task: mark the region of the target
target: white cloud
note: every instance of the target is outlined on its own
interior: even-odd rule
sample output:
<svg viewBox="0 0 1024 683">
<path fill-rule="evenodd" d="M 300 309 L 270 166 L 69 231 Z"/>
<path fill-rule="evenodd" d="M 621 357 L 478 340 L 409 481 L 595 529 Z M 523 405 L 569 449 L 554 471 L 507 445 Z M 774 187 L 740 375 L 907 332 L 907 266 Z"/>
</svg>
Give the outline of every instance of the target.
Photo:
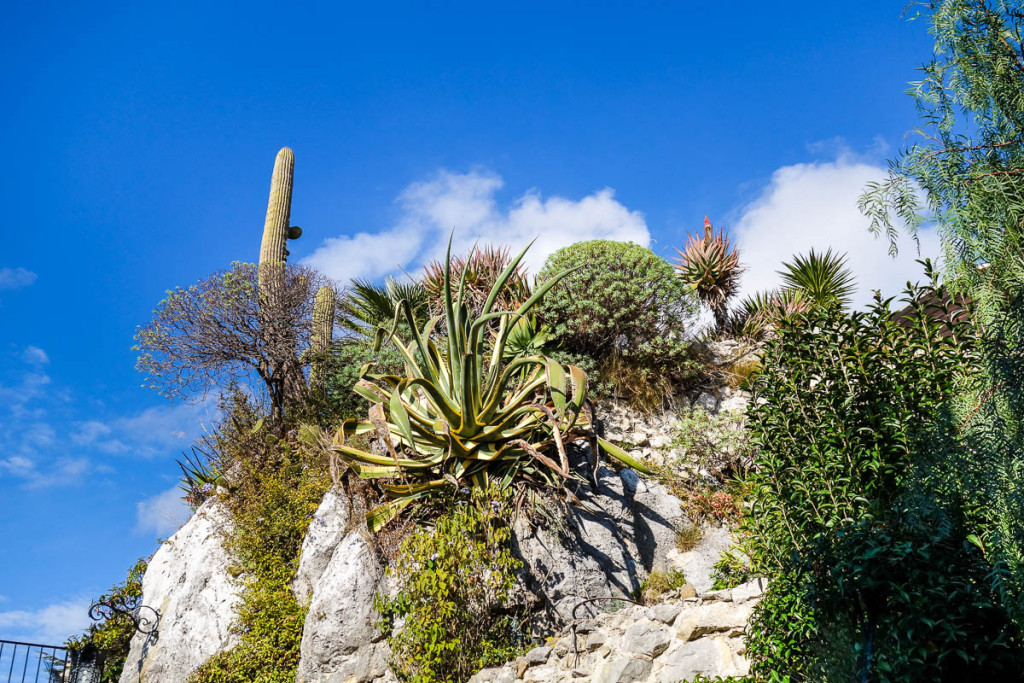
<svg viewBox="0 0 1024 683">
<path fill-rule="evenodd" d="M 88 458 L 76 458 L 62 457 L 51 463 L 42 464 L 36 459 L 18 455 L 13 455 L 0 460 L 0 472 L 5 472 L 23 480 L 28 488 L 40 488 L 65 485 L 76 483 L 91 469 L 91 464 Z"/>
<path fill-rule="evenodd" d="M 42 369 L 50 360 L 41 348 L 31 346 L 16 355 L 23 364 L 8 363 L 0 364 L 0 395 L 0 422 L 5 426 L 0 432 L 0 477 L 7 476 L 20 479 L 29 489 L 80 483 L 89 473 L 109 472 L 110 468 L 103 456 L 126 455 L 145 458 L 176 456 L 189 447 L 207 426 L 217 419 L 216 402 L 211 400 L 200 403 L 153 407 L 118 418 L 75 420 L 67 391 L 52 387 L 51 379 Z"/>
<path fill-rule="evenodd" d="M 141 533 L 152 533 L 157 536 L 163 537 L 168 536 L 178 530 L 191 516 L 191 511 L 188 505 L 182 500 L 182 492 L 177 486 L 168 490 L 137 503 L 137 515 L 136 532 Z"/>
<path fill-rule="evenodd" d="M 61 602 L 56 602 L 36 610 L 18 610 L 0 611 L 0 631 L 6 639 L 52 645 L 60 645 L 69 637 L 83 631 L 92 621 L 87 614 L 91 602 L 86 599 L 75 599 Z"/>
<path fill-rule="evenodd" d="M 742 277 L 743 295 L 778 286 L 781 280 L 776 272 L 797 253 L 806 253 L 812 248 L 822 252 L 830 247 L 848 255 L 848 265 L 856 277 L 858 288 L 853 304 L 861 308 L 872 300 L 872 290 L 879 288 L 884 296 L 899 295 L 908 280 L 922 280 L 922 268 L 914 260 L 928 256 L 936 263 L 940 252 L 938 237 L 934 229 L 920 230 L 920 257 L 911 243 L 903 244 L 896 260 L 888 256 L 888 244 L 884 237 L 877 238 L 868 232 L 869 221 L 857 209 L 857 201 L 868 182 L 882 180 L 886 175 L 885 168 L 853 158 L 848 152 L 841 151 L 835 161 L 798 164 L 777 169 L 760 196 L 740 211 L 740 217 L 731 230 L 748 270 Z"/>
<path fill-rule="evenodd" d="M 547 256 L 560 248 L 579 241 L 594 239 L 629 241 L 648 247 L 650 235 L 642 213 L 630 210 L 616 200 L 610 187 L 576 200 L 556 197 L 543 198 L 537 190 L 528 191 L 507 206 L 500 206 L 494 196 L 503 185 L 501 177 L 489 171 L 477 170 L 462 174 L 442 170 L 429 180 L 414 182 L 404 189 L 397 200 L 402 212 L 396 224 L 383 231 L 330 238 L 304 261 L 342 283 L 353 277 L 375 279 L 397 271 L 401 266 L 412 272 L 431 259 L 442 257 L 451 231 L 455 231 L 453 252 L 465 253 L 474 242 L 510 245 L 515 252 L 533 239 L 538 239 L 524 260 L 531 273 L 537 273 Z"/>
<path fill-rule="evenodd" d="M 22 355 L 23 360 L 27 363 L 34 366 L 41 366 L 49 363 L 49 358 L 47 354 L 43 349 L 33 346 L 28 346 L 25 350 Z"/>
<path fill-rule="evenodd" d="M 77 422 L 70 437 L 74 444 L 84 447 L 88 447 L 109 455 L 127 455 L 148 458 L 172 454 L 187 449 L 203 432 L 205 423 L 211 423 L 217 418 L 213 400 L 202 403 L 152 407 L 137 414 L 108 421 L 92 420 Z"/>
<path fill-rule="evenodd" d="M 37 279 L 37 275 L 33 272 L 20 267 L 14 268 L 4 267 L 0 269 L 0 290 L 10 290 L 17 289 L 29 286 Z"/>
</svg>

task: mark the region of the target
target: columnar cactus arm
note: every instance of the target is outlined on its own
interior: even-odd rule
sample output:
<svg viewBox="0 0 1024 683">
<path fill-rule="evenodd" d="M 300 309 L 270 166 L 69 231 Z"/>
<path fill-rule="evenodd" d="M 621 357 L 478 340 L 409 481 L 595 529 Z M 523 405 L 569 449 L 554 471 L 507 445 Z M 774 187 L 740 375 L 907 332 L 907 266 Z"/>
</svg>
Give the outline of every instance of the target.
<svg viewBox="0 0 1024 683">
<path fill-rule="evenodd" d="M 301 228 L 289 226 L 294 169 L 294 154 L 290 148 L 284 147 L 277 154 L 273 172 L 269 199 L 261 245 L 259 261 L 260 266 L 273 263 L 280 264 L 285 263 L 288 253 L 286 246 L 286 239 L 295 239 L 301 235 Z"/>
<path fill-rule="evenodd" d="M 310 346 L 311 360 L 309 384 L 311 389 L 318 389 L 323 387 L 326 377 L 325 355 L 329 349 L 333 336 L 335 309 L 335 293 L 333 287 L 325 285 L 318 290 L 314 302 L 311 342 Z"/>
</svg>

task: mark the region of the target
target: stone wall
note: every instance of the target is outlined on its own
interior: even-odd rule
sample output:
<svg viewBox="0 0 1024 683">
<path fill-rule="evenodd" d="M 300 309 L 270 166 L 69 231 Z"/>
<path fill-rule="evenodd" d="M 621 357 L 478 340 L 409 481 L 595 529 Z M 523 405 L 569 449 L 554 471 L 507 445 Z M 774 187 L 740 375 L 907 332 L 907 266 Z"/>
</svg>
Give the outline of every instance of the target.
<svg viewBox="0 0 1024 683">
<path fill-rule="evenodd" d="M 471 679 L 471 683 L 492 683 L 578 681 L 582 683 L 675 683 L 691 680 L 698 675 L 710 677 L 744 676 L 749 673 L 742 634 L 752 609 L 763 593 L 764 581 L 756 579 L 731 590 L 706 592 L 698 597 L 687 587 L 653 606 L 632 605 L 583 621 L 567 632 L 506 665 L 481 671 Z"/>
</svg>

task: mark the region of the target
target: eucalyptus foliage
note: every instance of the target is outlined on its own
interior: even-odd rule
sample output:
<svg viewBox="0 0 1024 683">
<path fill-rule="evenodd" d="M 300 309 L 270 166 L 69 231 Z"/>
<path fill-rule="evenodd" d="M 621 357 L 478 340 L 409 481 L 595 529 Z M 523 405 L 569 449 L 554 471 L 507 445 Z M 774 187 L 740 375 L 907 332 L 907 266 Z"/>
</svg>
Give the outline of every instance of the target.
<svg viewBox="0 0 1024 683">
<path fill-rule="evenodd" d="M 562 273 L 546 281 L 513 312 L 493 309 L 525 253 L 525 249 L 500 273 L 477 316 L 470 310 L 466 290 L 466 268 L 456 288 L 452 285 L 450 247 L 444 270 L 444 316 L 434 316 L 421 327 L 409 302 L 404 300 L 390 328 L 377 330 L 403 356 L 404 375 L 375 375 L 365 368 L 355 390 L 371 404 L 366 421 L 346 420 L 338 431 L 332 447 L 364 478 L 379 478 L 392 499 L 366 513 L 370 528 L 379 529 L 413 501 L 446 488 L 472 486 L 483 489 L 496 485 L 504 490 L 515 480 L 556 488 L 573 475 L 565 445 L 574 440 L 588 439 L 595 454 L 599 448 L 639 470 L 645 469 L 619 448 L 597 437 L 591 428 L 585 372 L 573 366 L 565 366 L 541 354 L 507 359 L 505 352 L 512 329 L 567 273 Z M 384 446 L 380 454 L 350 445 L 351 436 L 373 433 Z M 400 318 L 411 333 L 405 341 L 397 333 Z M 437 332 L 442 321 L 445 334 Z"/>
<path fill-rule="evenodd" d="M 953 287 L 969 289 L 984 319 L 1014 299 L 1024 281 L 1024 46 L 1022 40 L 1024 13 L 1015 0 L 942 0 L 923 4 L 935 38 L 936 57 L 921 69 L 924 78 L 911 84 L 921 121 L 915 142 L 890 164 L 889 176 L 884 182 L 870 184 L 860 206 L 871 219 L 871 230 L 888 238 L 892 254 L 898 250 L 900 222 L 916 240 L 917 230 L 925 222 L 936 222 L 941 236 L 948 279 Z"/>
</svg>

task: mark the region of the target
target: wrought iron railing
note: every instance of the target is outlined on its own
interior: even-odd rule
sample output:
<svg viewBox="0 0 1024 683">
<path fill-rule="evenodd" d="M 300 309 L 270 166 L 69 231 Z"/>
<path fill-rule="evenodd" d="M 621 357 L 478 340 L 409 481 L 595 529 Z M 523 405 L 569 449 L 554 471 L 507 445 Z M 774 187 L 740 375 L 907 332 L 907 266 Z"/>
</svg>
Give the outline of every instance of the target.
<svg viewBox="0 0 1024 683">
<path fill-rule="evenodd" d="M 90 641 L 73 651 L 64 646 L 53 646 L 0 639 L 0 683 L 98 683 L 104 668 L 106 654 Z M 130 619 L 135 631 L 147 636 L 147 643 L 155 642 L 158 636 L 157 628 L 160 620 L 160 611 L 141 604 L 141 596 L 116 602 L 101 602 L 90 606 L 89 615 L 95 621 L 106 621 L 115 617 Z"/>
<path fill-rule="evenodd" d="M 13 641 L 0 640 L 0 683 L 65 683 L 73 680 L 72 655 L 66 647 Z"/>
</svg>

